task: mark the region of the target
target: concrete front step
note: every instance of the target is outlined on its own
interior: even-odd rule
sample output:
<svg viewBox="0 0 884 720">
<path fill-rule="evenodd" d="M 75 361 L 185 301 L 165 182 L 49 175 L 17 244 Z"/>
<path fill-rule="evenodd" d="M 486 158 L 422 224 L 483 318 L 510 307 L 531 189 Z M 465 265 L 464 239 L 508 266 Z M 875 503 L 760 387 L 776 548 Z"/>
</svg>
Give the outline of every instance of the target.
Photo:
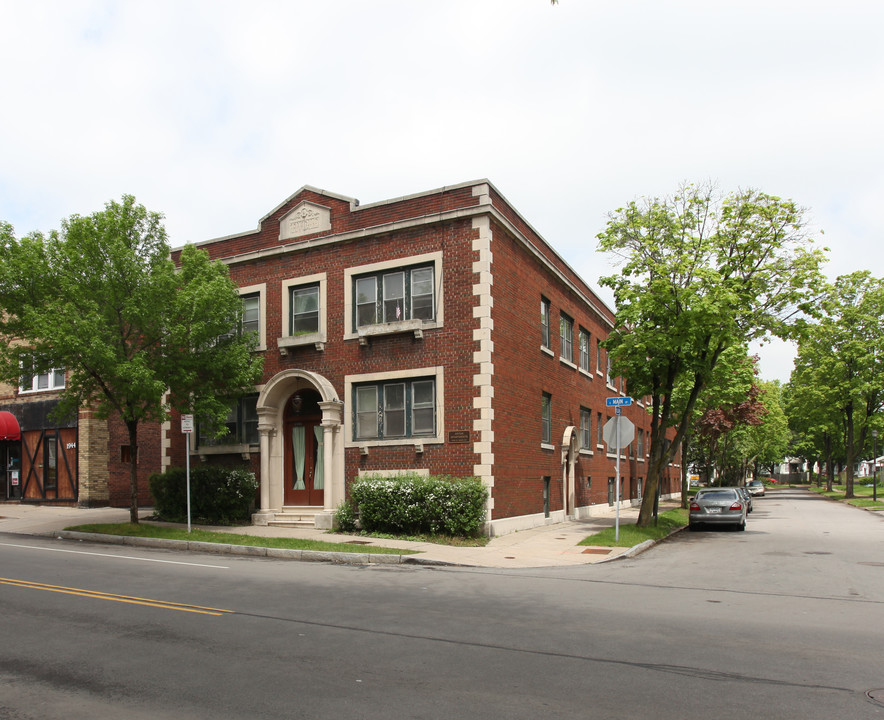
<svg viewBox="0 0 884 720">
<path fill-rule="evenodd" d="M 283 507 L 282 511 L 275 514 L 274 519 L 268 521 L 268 525 L 274 527 L 307 528 L 311 528 L 315 527 L 315 516 L 318 512 L 322 512 L 323 508 L 319 507 Z"/>
</svg>

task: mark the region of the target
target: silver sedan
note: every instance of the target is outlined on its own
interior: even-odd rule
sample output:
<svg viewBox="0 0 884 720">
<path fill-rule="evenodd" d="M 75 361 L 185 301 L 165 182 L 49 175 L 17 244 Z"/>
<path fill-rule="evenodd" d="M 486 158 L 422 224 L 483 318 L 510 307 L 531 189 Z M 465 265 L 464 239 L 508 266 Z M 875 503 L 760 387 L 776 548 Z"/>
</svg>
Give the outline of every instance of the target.
<svg viewBox="0 0 884 720">
<path fill-rule="evenodd" d="M 735 488 L 716 488 L 701 491 L 689 504 L 689 528 L 693 530 L 701 524 L 732 524 L 739 530 L 745 530 L 747 511 L 747 504 L 741 495 Z"/>
</svg>

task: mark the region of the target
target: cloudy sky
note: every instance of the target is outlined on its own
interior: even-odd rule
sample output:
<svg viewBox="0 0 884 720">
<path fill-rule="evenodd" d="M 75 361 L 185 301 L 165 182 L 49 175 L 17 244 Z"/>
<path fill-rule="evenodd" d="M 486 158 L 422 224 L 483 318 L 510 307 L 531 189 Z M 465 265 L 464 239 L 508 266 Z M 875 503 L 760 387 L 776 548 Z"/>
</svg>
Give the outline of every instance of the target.
<svg viewBox="0 0 884 720">
<path fill-rule="evenodd" d="M 669 195 L 683 181 L 714 181 L 724 192 L 751 186 L 805 205 L 822 244 L 830 247 L 829 276 L 866 268 L 883 275 L 884 239 L 884 4 L 878 0 L 679 0 L 561 0 L 555 8 L 546 0 L 125 0 L 0 0 L 0 219 L 13 223 L 18 235 L 57 228 L 62 217 L 101 210 L 105 202 L 130 193 L 150 209 L 163 212 L 173 246 L 253 229 L 262 216 L 306 183 L 369 203 L 486 177 L 592 286 L 613 268 L 595 246 L 608 212 L 637 197 Z M 777 343 L 762 349 L 762 377 L 789 379 L 792 351 Z"/>
</svg>

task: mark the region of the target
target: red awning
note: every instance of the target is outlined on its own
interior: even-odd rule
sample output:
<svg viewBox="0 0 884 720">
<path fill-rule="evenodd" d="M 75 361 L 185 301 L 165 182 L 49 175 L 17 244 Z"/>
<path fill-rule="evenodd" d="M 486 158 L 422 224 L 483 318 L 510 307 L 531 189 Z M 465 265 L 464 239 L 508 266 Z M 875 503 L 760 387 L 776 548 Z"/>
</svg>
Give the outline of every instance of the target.
<svg viewBox="0 0 884 720">
<path fill-rule="evenodd" d="M 20 426 L 15 416 L 11 413 L 7 411 L 0 411 L 0 441 L 18 441 L 21 437 Z"/>
</svg>

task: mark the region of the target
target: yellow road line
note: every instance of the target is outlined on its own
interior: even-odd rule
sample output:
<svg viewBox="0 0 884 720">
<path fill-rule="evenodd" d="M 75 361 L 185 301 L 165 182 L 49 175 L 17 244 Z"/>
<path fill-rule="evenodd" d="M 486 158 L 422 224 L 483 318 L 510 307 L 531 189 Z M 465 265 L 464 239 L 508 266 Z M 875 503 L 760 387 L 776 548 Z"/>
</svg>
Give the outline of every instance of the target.
<svg viewBox="0 0 884 720">
<path fill-rule="evenodd" d="M 86 597 L 167 609 L 218 616 L 232 613 L 235 611 L 165 601 L 153 599 L 122 595 L 84 589 L 59 586 L 42 583 L 6 578 L 0 578 L 0 584 L 31 589 L 43 590 Z"/>
</svg>

